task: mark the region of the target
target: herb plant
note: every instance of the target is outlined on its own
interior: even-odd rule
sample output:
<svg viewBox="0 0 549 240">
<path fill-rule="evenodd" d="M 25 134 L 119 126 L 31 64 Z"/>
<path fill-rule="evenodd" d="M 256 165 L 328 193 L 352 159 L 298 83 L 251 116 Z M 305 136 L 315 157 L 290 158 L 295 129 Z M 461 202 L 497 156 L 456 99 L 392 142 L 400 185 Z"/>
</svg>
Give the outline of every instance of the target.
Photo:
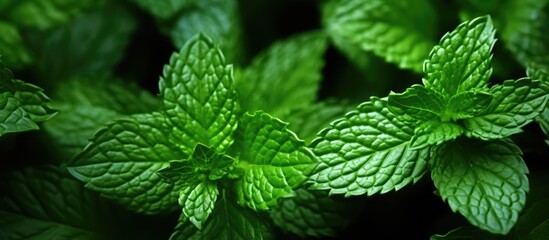
<svg viewBox="0 0 549 240">
<path fill-rule="evenodd" d="M 0 1 L 0 204 L 0 239 L 338 239 L 371 238 L 379 235 L 401 239 L 546 239 L 549 234 L 549 170 L 546 164 L 549 135 L 548 85 L 549 75 L 549 0 L 290 0 L 268 1 L 240 0 L 129 0 L 115 1 L 33 0 L 19 1 Z"/>
</svg>

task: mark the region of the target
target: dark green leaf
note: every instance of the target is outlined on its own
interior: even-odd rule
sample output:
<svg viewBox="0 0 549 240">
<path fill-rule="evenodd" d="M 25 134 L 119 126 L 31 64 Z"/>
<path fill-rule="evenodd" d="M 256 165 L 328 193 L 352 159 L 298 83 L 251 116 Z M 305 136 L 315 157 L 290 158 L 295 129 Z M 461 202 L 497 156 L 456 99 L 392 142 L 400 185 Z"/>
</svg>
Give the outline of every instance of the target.
<svg viewBox="0 0 549 240">
<path fill-rule="evenodd" d="M 444 35 L 440 41 L 439 45 L 434 47 L 424 65 L 425 78 L 423 81 L 426 87 L 434 90 L 444 95 L 447 99 L 459 93 L 475 89 L 482 89 L 487 88 L 487 82 L 492 72 L 490 64 L 492 56 L 491 51 L 495 41 L 494 35 L 495 31 L 490 17 L 480 17 L 461 24 L 453 31 Z"/>
<path fill-rule="evenodd" d="M 263 112 L 257 112 L 253 115 L 245 113 L 240 120 L 239 127 L 235 135 L 235 148 L 240 150 L 238 168 L 244 169 L 244 175 L 236 184 L 236 189 L 239 204 L 255 210 L 268 210 L 277 205 L 278 198 L 295 196 L 294 190 L 301 186 L 307 179 L 309 170 L 314 166 L 315 160 L 310 150 L 304 147 L 304 142 L 296 137 L 294 133 L 287 129 L 287 124 Z"/>
<path fill-rule="evenodd" d="M 0 54 L 7 65 L 13 68 L 19 68 L 33 61 L 29 52 L 27 49 L 20 33 L 16 26 L 8 22 L 0 21 L 0 32 L 3 34 L 0 34 Z"/>
<path fill-rule="evenodd" d="M 448 142 L 434 148 L 431 155 L 431 175 L 434 183 L 443 200 L 447 200 L 452 210 L 460 213 L 473 225 L 493 233 L 507 234 L 517 221 L 519 214 L 524 206 L 529 188 L 527 175 L 528 169 L 521 156 L 521 149 L 509 140 L 503 139 L 488 141 L 483 141 L 465 138 L 460 138 L 453 142 Z"/>
<path fill-rule="evenodd" d="M 220 49 L 214 46 L 213 41 L 204 35 L 199 34 L 187 42 L 180 53 L 175 53 L 171 56 L 169 65 L 165 65 L 163 75 L 160 80 L 160 93 L 164 101 L 165 111 L 170 125 L 174 126 L 170 137 L 187 155 L 191 155 L 195 145 L 199 142 L 210 146 L 214 146 L 216 151 L 222 152 L 233 142 L 232 135 L 237 126 L 237 118 L 239 111 L 236 92 L 233 85 L 233 74 L 231 65 L 226 64 L 224 56 Z"/>
<path fill-rule="evenodd" d="M 21 103 L 15 98 L 14 98 L 10 92 L 0 93 L 0 137 L 5 134 L 8 133 L 20 132 L 34 130 L 38 130 L 39 128 L 36 124 L 24 110 L 21 106 Z"/>
<path fill-rule="evenodd" d="M 409 143 L 413 135 L 414 127 L 397 119 L 395 115 L 388 110 L 386 100 L 373 97 L 369 101 L 362 104 L 355 110 L 348 113 L 342 118 L 332 123 L 330 127 L 321 131 L 311 145 L 315 154 L 321 161 L 314 171 L 310 179 L 312 183 L 311 189 L 329 189 L 331 194 L 360 195 L 367 193 L 369 195 L 379 192 L 383 193 L 393 190 L 397 190 L 411 183 L 415 183 L 427 172 L 427 149 L 415 150 L 410 149 Z"/>
<path fill-rule="evenodd" d="M 174 16 L 178 12 L 182 9 L 195 1 L 196 0 L 131 0 L 137 3 L 141 7 L 149 12 L 157 18 L 164 19 L 168 19 Z"/>
</svg>

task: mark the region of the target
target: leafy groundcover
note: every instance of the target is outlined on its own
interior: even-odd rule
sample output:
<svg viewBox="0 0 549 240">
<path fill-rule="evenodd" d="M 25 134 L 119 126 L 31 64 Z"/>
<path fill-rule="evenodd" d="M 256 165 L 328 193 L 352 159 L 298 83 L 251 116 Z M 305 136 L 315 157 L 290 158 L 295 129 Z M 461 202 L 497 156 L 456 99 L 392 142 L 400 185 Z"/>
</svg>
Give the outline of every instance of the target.
<svg viewBox="0 0 549 240">
<path fill-rule="evenodd" d="M 549 0 L 293 0 L 271 1 L 237 0 L 44 0 L 0 1 L 0 233 L 0 239 L 376 239 L 380 237 L 402 239 L 549 239 L 549 107 Z"/>
</svg>

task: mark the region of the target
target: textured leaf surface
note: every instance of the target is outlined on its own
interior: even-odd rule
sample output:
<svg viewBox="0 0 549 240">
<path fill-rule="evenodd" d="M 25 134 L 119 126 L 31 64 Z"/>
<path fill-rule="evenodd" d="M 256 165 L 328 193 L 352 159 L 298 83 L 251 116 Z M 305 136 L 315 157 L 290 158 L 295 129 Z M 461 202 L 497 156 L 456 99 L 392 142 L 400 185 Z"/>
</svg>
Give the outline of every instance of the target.
<svg viewBox="0 0 549 240">
<path fill-rule="evenodd" d="M 0 174 L 0 188 L 3 194 L 0 198 L 0 232 L 8 239 L 100 239 L 100 227 L 110 225 L 109 220 L 100 216 L 108 216 L 106 205 L 100 200 L 98 196 L 89 191 L 85 190 L 81 184 L 69 175 L 52 165 L 38 168 L 28 168 L 18 171 Z"/>
<path fill-rule="evenodd" d="M 49 120 L 59 113 L 58 111 L 53 109 L 49 106 L 51 100 L 44 92 L 41 88 L 29 83 L 24 82 L 20 80 L 14 80 L 13 90 L 15 91 L 13 96 L 21 103 L 21 107 L 25 110 L 31 119 L 36 122 L 43 122 Z"/>
<path fill-rule="evenodd" d="M 180 52 L 172 55 L 169 65 L 165 65 L 163 76 L 160 80 L 160 93 L 164 101 L 165 110 L 170 124 L 174 127 L 170 136 L 173 142 L 177 144 L 187 155 L 191 155 L 195 145 L 199 142 L 211 146 L 215 146 L 217 151 L 222 152 L 233 142 L 232 135 L 237 126 L 237 118 L 239 110 L 236 93 L 233 84 L 232 66 L 225 63 L 225 59 L 220 49 L 214 46 L 211 40 L 200 33 L 187 42 Z"/>
<path fill-rule="evenodd" d="M 85 147 L 88 143 L 88 139 L 104 124 L 110 121 L 123 116 L 138 113 L 150 112 L 158 109 L 161 105 L 159 100 L 146 91 L 137 87 L 137 85 L 121 81 L 117 79 L 103 78 L 91 78 L 89 79 L 75 79 L 67 82 L 59 86 L 52 97 L 55 108 L 60 110 L 61 113 L 44 124 L 45 131 L 51 136 L 51 140 L 64 152 L 70 157 L 74 156 L 77 152 Z"/>
<path fill-rule="evenodd" d="M 174 233 L 170 238 L 170 240 L 181 240 L 222 239 L 242 240 L 255 239 L 269 239 L 268 228 L 262 219 L 255 213 L 238 205 L 233 198 L 224 192 L 221 192 L 219 200 L 210 216 L 210 218 L 202 230 L 194 232 L 194 230 L 188 228 L 185 223 L 181 224 L 181 221 L 185 221 L 185 217 L 181 217 Z"/>
<path fill-rule="evenodd" d="M 169 160 L 184 159 L 183 153 L 169 142 L 166 137 L 168 129 L 164 122 L 164 116 L 157 113 L 134 115 L 111 123 L 97 132 L 89 144 L 69 165 L 70 173 L 80 180 L 86 182 L 86 187 L 99 192 L 106 197 L 111 198 L 135 211 L 148 214 L 152 214 L 173 210 L 177 205 L 178 192 L 173 190 L 178 186 L 163 182 L 155 172 L 167 165 Z"/>
<path fill-rule="evenodd" d="M 21 103 L 15 98 L 14 98 L 10 92 L 0 93 L 0 136 L 1 136 L 7 133 L 20 132 L 26 131 L 35 130 L 39 129 L 35 122 L 31 120 L 30 116 L 27 114 L 21 106 Z"/>
<path fill-rule="evenodd" d="M 219 193 L 217 186 L 214 182 L 205 181 L 195 185 L 190 185 L 184 186 L 180 193 L 179 199 L 179 203 L 183 208 L 183 214 L 200 230 L 204 224 L 213 210 L 215 204 Z"/>
<path fill-rule="evenodd" d="M 246 206 L 254 210 L 268 210 L 277 205 L 277 199 L 284 197 L 289 197 L 295 194 L 293 190 L 299 187 L 307 180 L 308 172 L 315 162 L 311 152 L 304 146 L 304 142 L 296 137 L 294 133 L 287 129 L 287 124 L 263 112 L 257 112 L 253 115 L 243 114 L 236 135 L 235 147 L 240 150 L 239 163 L 238 167 L 244 169 L 244 175 L 236 184 L 236 190 L 239 204 Z"/>
<path fill-rule="evenodd" d="M 414 135 L 411 140 L 410 147 L 413 149 L 421 149 L 427 147 L 431 145 L 437 145 L 447 141 L 452 140 L 463 134 L 464 131 L 463 128 L 455 123 L 447 122 L 441 122 L 437 120 L 434 120 L 423 123 L 414 130 Z"/>
<path fill-rule="evenodd" d="M 525 125 L 529 123 L 543 110 L 548 98 L 547 92 L 542 87 L 540 81 L 533 81 L 527 78 L 516 80 L 507 80 L 501 85 L 496 85 L 489 90 L 494 97 L 491 103 L 482 113 L 475 117 L 465 120 L 466 135 L 486 140 L 489 139 L 503 138 L 522 131 L 521 128 Z"/>
<path fill-rule="evenodd" d="M 241 78 L 236 81 L 242 109 L 251 112 L 258 110 L 264 111 L 277 117 L 280 117 L 288 111 L 295 108 L 307 106 L 316 100 L 317 93 L 322 76 L 322 71 L 324 64 L 324 53 L 327 47 L 327 41 L 326 36 L 319 32 L 307 32 L 275 43 L 266 50 L 254 58 L 252 63 L 244 72 Z"/>
<path fill-rule="evenodd" d="M 524 66 L 528 66 L 531 62 L 549 64 L 549 35 L 545 34 L 549 31 L 549 12 L 546 10 L 549 5 L 549 1 L 545 0 L 510 0 L 505 2 L 500 6 L 502 25 L 501 36 L 506 47 L 512 52 L 514 57 Z"/>
<path fill-rule="evenodd" d="M 529 189 L 527 174 L 528 170 L 522 158 L 520 149 L 509 140 L 482 141 L 473 139 L 461 138 L 454 142 L 450 142 L 437 146 L 433 151 L 431 157 L 431 176 L 443 200 L 447 201 L 453 211 L 461 213 L 473 225 L 493 233 L 506 234 L 516 223 L 520 212 L 525 205 L 526 195 Z"/>
<path fill-rule="evenodd" d="M 447 109 L 445 115 L 452 120 L 456 120 L 474 117 L 486 109 L 491 102 L 493 97 L 490 93 L 473 91 L 467 91 L 455 95 L 449 100 Z"/>
<path fill-rule="evenodd" d="M 427 169 L 427 150 L 410 150 L 409 143 L 413 135 L 413 127 L 399 120 L 387 108 L 387 100 L 372 97 L 368 102 L 362 104 L 355 110 L 348 113 L 342 118 L 332 123 L 330 127 L 321 131 L 311 145 L 315 154 L 321 161 L 314 171 L 310 179 L 312 183 L 311 189 L 329 189 L 331 194 L 360 195 L 367 193 L 369 195 L 379 192 L 383 193 L 393 190 L 397 190 L 411 183 L 418 181 L 425 173 Z"/>
<path fill-rule="evenodd" d="M 76 18 L 67 25 L 50 31 L 42 32 L 32 32 L 25 38 L 29 41 L 29 45 L 36 57 L 36 64 L 41 80 L 48 80 L 52 85 L 78 76 L 89 76 L 95 78 L 102 75 L 108 75 L 125 53 L 125 48 L 136 25 L 133 16 L 124 8 L 114 4 L 101 9 L 87 13 Z"/>
<path fill-rule="evenodd" d="M 444 35 L 439 44 L 434 47 L 424 65 L 425 78 L 423 81 L 426 87 L 437 91 L 448 98 L 458 93 L 471 90 L 475 88 L 486 88 L 488 79 L 491 76 L 492 70 L 490 65 L 492 56 L 491 51 L 495 41 L 494 35 L 495 31 L 490 17 L 480 17 L 461 24 L 453 31 Z"/>
<path fill-rule="evenodd" d="M 32 57 L 27 49 L 20 33 L 16 26 L 8 22 L 0 21 L 0 32 L 2 33 L 0 36 L 0 55 L 9 67 L 17 68 L 30 63 L 33 61 Z"/>
<path fill-rule="evenodd" d="M 242 55 L 243 47 L 241 46 L 242 40 L 242 32 L 238 4 L 238 0 L 202 0 L 198 1 L 194 0 L 188 7 L 175 16 L 175 22 L 170 28 L 170 34 L 172 41 L 177 47 L 181 47 L 197 33 L 202 33 L 212 38 L 215 43 L 222 49 L 228 62 L 238 62 L 238 58 Z M 191 0 L 185 0 L 188 2 Z"/>
<path fill-rule="evenodd" d="M 423 62 L 434 44 L 434 25 L 436 21 L 435 12 L 426 0 L 377 0 L 373 1 L 347 0 L 334 4 L 335 9 L 327 20 L 327 27 L 329 34 L 336 38 L 344 39 L 366 51 L 370 51 L 390 62 L 398 64 L 400 67 L 417 71 L 421 71 Z"/>
<path fill-rule="evenodd" d="M 388 109 L 394 114 L 398 116 L 405 115 L 411 116 L 414 119 L 426 121 L 432 120 L 438 117 L 445 111 L 446 103 L 443 96 L 432 90 L 428 89 L 421 85 L 412 85 L 411 87 L 407 88 L 405 92 L 400 94 L 390 93 L 388 99 Z"/>
<path fill-rule="evenodd" d="M 528 76 L 535 80 L 540 80 L 545 86 L 546 92 L 549 92 L 548 87 L 549 89 L 549 69 L 546 69 L 540 66 L 534 65 L 530 65 L 527 69 Z M 546 138 L 546 143 L 549 144 L 549 106 L 547 103 L 544 110 L 536 119 L 535 119 L 538 123 L 545 134 Z"/>
<path fill-rule="evenodd" d="M 319 191 L 308 191 L 304 189 L 299 189 L 295 191 L 296 195 L 292 198 L 282 199 L 279 207 L 273 209 L 270 213 L 270 215 L 276 225 L 301 237 L 310 236 L 319 238 L 322 236 L 335 236 L 335 230 L 343 226 L 347 222 L 340 214 L 342 206 L 332 198 L 328 196 L 327 192 Z"/>
</svg>

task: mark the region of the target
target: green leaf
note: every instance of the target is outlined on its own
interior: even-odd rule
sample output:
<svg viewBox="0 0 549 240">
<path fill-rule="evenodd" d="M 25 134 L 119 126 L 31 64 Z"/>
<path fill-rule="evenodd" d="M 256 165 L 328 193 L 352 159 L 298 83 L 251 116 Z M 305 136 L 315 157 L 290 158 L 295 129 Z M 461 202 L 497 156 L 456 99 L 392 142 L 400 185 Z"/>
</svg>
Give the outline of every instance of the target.
<svg viewBox="0 0 549 240">
<path fill-rule="evenodd" d="M 183 208 L 183 213 L 198 229 L 202 229 L 202 227 L 206 221 L 213 210 L 219 193 L 217 186 L 214 182 L 206 181 L 194 185 L 190 185 L 184 186 L 180 192 L 179 199 L 179 203 Z"/>
<path fill-rule="evenodd" d="M 316 136 L 317 132 L 324 128 L 329 126 L 329 123 L 335 120 L 353 108 L 348 102 L 335 100 L 336 99 L 329 99 L 301 108 L 296 108 L 283 118 L 284 119 L 289 122 L 288 128 L 297 134 L 299 137 L 304 139 L 307 146 Z"/>
<path fill-rule="evenodd" d="M 287 124 L 263 112 L 257 112 L 252 115 L 246 113 L 241 118 L 239 127 L 235 135 L 235 148 L 240 150 L 239 162 L 237 167 L 244 170 L 244 175 L 236 184 L 236 189 L 239 204 L 255 210 L 268 210 L 277 205 L 278 198 L 295 196 L 293 191 L 302 185 L 307 179 L 309 169 L 315 165 L 315 159 L 311 152 L 304 146 L 304 142 L 296 137 L 294 133 L 287 129 Z"/>
<path fill-rule="evenodd" d="M 319 238 L 322 236 L 335 236 L 335 230 L 344 226 L 347 221 L 340 215 L 342 205 L 337 202 L 325 192 L 321 191 L 308 191 L 304 189 L 295 190 L 296 196 L 292 198 L 282 199 L 280 202 L 280 206 L 270 211 L 270 215 L 276 225 L 285 230 L 287 230 L 301 237 L 310 236 Z"/>
<path fill-rule="evenodd" d="M 115 223 L 109 220 L 109 207 L 98 196 L 84 189 L 80 183 L 57 167 L 49 166 L 34 168 L 26 168 L 21 170 L 0 174 L 0 190 L 2 194 L 0 198 L 0 232 L 8 239 L 100 239 L 104 233 L 103 228 Z"/>
<path fill-rule="evenodd" d="M 88 144 L 88 139 L 103 125 L 110 121 L 123 116 L 132 114 L 149 112 L 157 110 L 161 104 L 159 100 L 146 91 L 140 88 L 135 84 L 122 81 L 117 79 L 105 78 L 84 78 L 80 79 L 74 79 L 65 83 L 57 88 L 52 97 L 55 108 L 60 110 L 61 114 L 58 115 L 44 124 L 44 129 L 51 137 L 51 141 L 69 157 L 73 157 L 78 152 Z"/>
<path fill-rule="evenodd" d="M 134 2 L 157 18 L 164 19 L 169 19 L 185 7 L 194 2 L 194 0 L 131 0 Z"/>
<path fill-rule="evenodd" d="M 170 166 L 166 168 L 162 169 L 157 172 L 162 178 L 172 183 L 179 182 L 183 185 L 194 185 L 209 180 L 214 181 L 220 179 L 228 173 L 229 173 L 235 160 L 223 154 L 218 154 L 212 149 L 200 143 L 196 145 L 191 158 L 180 161 L 170 161 Z"/>
<path fill-rule="evenodd" d="M 85 10 L 95 6 L 99 6 L 103 4 L 105 0 L 53 0 L 29 1 L 7 0 L 2 3 L 10 6 L 5 9 L 1 9 L 0 12 L 5 18 L 19 26 L 32 27 L 44 30 L 45 29 L 53 27 L 68 22 Z"/>
<path fill-rule="evenodd" d="M 494 97 L 490 105 L 481 113 L 477 116 L 464 121 L 467 135 L 485 140 L 503 138 L 521 132 L 521 128 L 532 121 L 544 108 L 548 98 L 547 92 L 544 90 L 539 81 L 534 81 L 528 78 L 504 81 L 503 85 L 496 85 L 491 88 L 490 92 Z"/>
<path fill-rule="evenodd" d="M 488 232 L 475 227 L 469 226 L 465 226 L 452 230 L 445 235 L 441 235 L 437 234 L 430 237 L 430 240 L 486 240 L 497 240 L 501 239 L 501 236 L 492 234 Z"/>
<path fill-rule="evenodd" d="M 183 159 L 185 156 L 180 149 L 170 143 L 166 136 L 170 129 L 164 121 L 164 116 L 158 113 L 133 115 L 116 121 L 99 130 L 91 140 L 89 145 L 69 163 L 68 169 L 73 176 L 86 183 L 86 187 L 99 192 L 105 197 L 113 199 L 131 209 L 140 213 L 151 214 L 170 211 L 175 209 L 178 195 L 177 186 L 165 183 L 155 172 L 167 166 L 169 160 Z"/>
<path fill-rule="evenodd" d="M 317 93 L 322 76 L 322 71 L 324 64 L 324 53 L 327 47 L 327 41 L 326 36 L 319 32 L 307 32 L 275 43 L 266 50 L 254 58 L 251 64 L 244 72 L 241 78 L 236 81 L 242 109 L 251 112 L 258 110 L 264 111 L 277 117 L 280 117 L 292 109 L 308 106 L 316 100 Z"/>
<path fill-rule="evenodd" d="M 427 172 L 427 149 L 415 150 L 410 149 L 409 143 L 413 135 L 413 126 L 397 119 L 395 115 L 388 110 L 386 100 L 373 97 L 367 102 L 363 103 L 355 110 L 348 113 L 342 118 L 332 123 L 330 127 L 321 131 L 311 145 L 315 154 L 321 161 L 310 178 L 312 185 L 310 189 L 318 190 L 327 189 L 332 194 L 345 194 L 346 196 L 367 194 L 371 195 L 379 192 L 383 193 L 393 190 L 397 190 L 411 183 L 415 183 Z"/>
<path fill-rule="evenodd" d="M 499 15 L 502 21 L 501 36 L 505 45 L 513 54 L 513 55 L 524 68 L 533 62 L 538 63 L 549 63 L 549 36 L 545 33 L 549 32 L 549 14 L 546 9 L 549 5 L 549 1 L 545 0 L 509 0 L 500 5 L 500 11 Z"/>
<path fill-rule="evenodd" d="M 464 138 L 460 138 L 453 142 L 448 142 L 433 149 L 431 156 L 431 176 L 443 200 L 447 201 L 453 211 L 460 213 L 473 225 L 493 233 L 502 234 L 507 234 L 517 221 L 519 214 L 524 206 L 529 188 L 527 175 L 528 169 L 522 158 L 520 148 L 509 140 L 503 139 L 488 141 Z"/>
<path fill-rule="evenodd" d="M 34 122 L 21 106 L 21 103 L 15 98 L 14 98 L 10 92 L 0 93 L 0 137 L 8 133 L 21 132 L 39 129 L 38 125 Z"/>
<path fill-rule="evenodd" d="M 0 55 L 7 64 L 8 65 L 14 68 L 18 68 L 24 66 L 22 65 L 30 64 L 33 60 L 28 50 L 27 49 L 20 33 L 16 26 L 8 22 L 0 21 L 0 32 L 3 34 L 0 34 Z"/>
<path fill-rule="evenodd" d="M 546 68 L 536 65 L 530 65 L 527 69 L 527 73 L 529 77 L 536 80 L 540 80 L 545 87 L 547 92 L 548 92 L 547 88 L 549 88 L 549 69 L 544 69 Z M 538 122 L 547 139 L 545 143 L 549 144 L 549 106 L 547 103 L 543 112 L 534 119 Z"/>
<path fill-rule="evenodd" d="M 222 192 L 220 197 L 204 228 L 200 231 L 194 232 L 183 225 L 178 223 L 178 227 L 174 233 L 170 238 L 170 240 L 188 240 L 215 239 L 249 240 L 247 239 L 270 239 L 268 229 L 263 220 L 255 213 L 238 205 L 234 199 L 223 191 Z M 185 219 L 184 217 L 180 217 L 180 221 Z"/>
<path fill-rule="evenodd" d="M 439 44 L 434 47 L 424 65 L 425 79 L 423 79 L 426 88 L 432 89 L 449 98 L 459 93 L 475 89 L 482 89 L 487 88 L 487 82 L 492 72 L 490 64 L 492 56 L 491 51 L 495 41 L 494 35 L 495 31 L 490 17 L 479 17 L 461 24 L 453 31 L 444 35 L 441 39 Z"/>
<path fill-rule="evenodd" d="M 405 92 L 398 94 L 391 92 L 388 98 L 388 109 L 397 116 L 407 115 L 418 120 L 429 121 L 439 117 L 444 111 L 446 107 L 446 103 L 444 99 L 440 94 L 421 85 L 415 84 L 408 88 L 407 88 Z"/>
<path fill-rule="evenodd" d="M 411 149 L 421 149 L 433 145 L 438 145 L 444 142 L 455 139 L 464 133 L 464 129 L 455 123 L 449 122 L 441 122 L 437 120 L 433 120 L 424 123 L 417 127 L 414 131 L 414 136 L 412 137 L 410 145 Z"/>
<path fill-rule="evenodd" d="M 195 226 L 191 224 L 189 220 L 185 215 L 185 214 L 181 213 L 176 225 L 171 235 L 170 236 L 169 240 L 187 240 L 191 238 L 198 230 Z"/>
<path fill-rule="evenodd" d="M 493 95 L 489 93 L 484 92 L 472 91 L 465 91 L 457 94 L 450 98 L 445 114 L 449 119 L 456 120 L 470 118 L 475 117 L 485 109 L 486 109 L 493 99 Z"/>
<path fill-rule="evenodd" d="M 340 1 L 334 5 L 335 9 L 330 12 L 330 17 L 326 20 L 328 33 L 335 39 L 344 39 L 366 51 L 370 51 L 390 62 L 398 64 L 401 68 L 412 69 L 419 72 L 422 68 L 422 64 L 434 44 L 435 26 L 436 19 L 434 10 L 427 1 L 419 0 L 377 0 L 371 1 L 350 0 Z"/>
<path fill-rule="evenodd" d="M 132 33 L 136 26 L 135 20 L 129 11 L 122 7 L 115 4 L 111 4 L 105 7 L 78 17 L 69 24 L 60 28 L 44 32 L 30 32 L 26 38 L 37 60 L 35 64 L 38 68 L 38 76 L 43 80 L 47 80 L 52 84 L 57 83 L 80 76 L 94 77 L 109 75 L 112 70 L 123 56 Z"/>
<path fill-rule="evenodd" d="M 24 82 L 20 80 L 13 80 L 14 86 L 14 97 L 20 102 L 21 106 L 28 114 L 33 121 L 38 122 L 43 122 L 49 120 L 58 114 L 58 111 L 53 109 L 49 106 L 50 99 L 44 92 L 41 88 L 29 83 Z"/>
<path fill-rule="evenodd" d="M 173 25 L 169 27 L 169 33 L 172 41 L 178 48 L 184 46 L 187 41 L 191 39 L 198 33 L 202 33 L 212 38 L 215 43 L 222 49 L 228 62 L 238 62 L 240 56 L 243 55 L 242 38 L 242 29 L 240 21 L 240 17 L 237 0 L 201 0 L 199 1 L 193 1 L 193 4 L 188 4 L 189 6 L 174 17 L 175 19 Z"/>
<path fill-rule="evenodd" d="M 187 42 L 180 53 L 173 53 L 169 65 L 164 66 L 164 71 L 159 83 L 161 96 L 164 100 L 164 106 L 169 124 L 174 126 L 170 137 L 187 155 L 191 155 L 195 145 L 199 142 L 211 146 L 215 146 L 217 152 L 222 152 L 233 142 L 232 135 L 237 126 L 237 117 L 239 113 L 239 107 L 235 90 L 233 84 L 233 74 L 232 66 L 225 63 L 225 59 L 220 49 L 214 46 L 211 40 L 204 35 L 200 34 Z"/>
</svg>

